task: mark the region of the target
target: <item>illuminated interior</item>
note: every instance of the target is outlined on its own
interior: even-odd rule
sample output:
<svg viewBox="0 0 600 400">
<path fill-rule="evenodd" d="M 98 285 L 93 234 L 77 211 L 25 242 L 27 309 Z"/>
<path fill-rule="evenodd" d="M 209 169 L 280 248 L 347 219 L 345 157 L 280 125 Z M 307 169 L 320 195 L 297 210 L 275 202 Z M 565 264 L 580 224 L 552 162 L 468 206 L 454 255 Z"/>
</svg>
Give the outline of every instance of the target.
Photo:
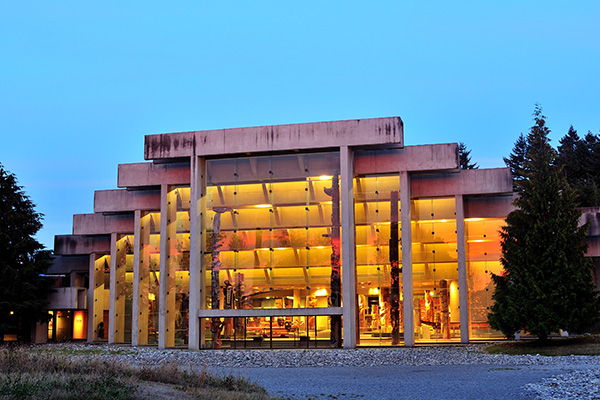
<svg viewBox="0 0 600 400">
<path fill-rule="evenodd" d="M 139 289 L 139 298 L 138 341 L 140 345 L 158 344 L 158 321 L 159 279 L 160 275 L 159 271 L 160 263 L 160 212 L 143 212 L 140 221 L 140 244 Z"/>
<path fill-rule="evenodd" d="M 467 269 L 469 296 L 470 339 L 499 339 L 504 337 L 503 333 L 491 329 L 487 321 L 487 316 L 493 303 L 491 297 L 494 290 L 494 286 L 490 273 L 500 274 L 503 268 L 500 262 L 501 251 L 499 231 L 506 222 L 501 218 L 465 218 L 467 256 Z"/>
<path fill-rule="evenodd" d="M 134 235 L 118 235 L 116 246 L 115 281 L 115 287 L 114 300 L 115 304 L 114 331 L 114 343 L 131 343 L 132 311 L 133 283 L 133 279 Z"/>
<path fill-rule="evenodd" d="M 340 257 L 339 184 L 339 153 L 317 153 L 292 155 L 213 160 L 207 162 L 207 183 L 206 206 L 208 217 L 204 223 L 206 230 L 205 309 L 290 309 L 341 306 L 341 268 L 338 260 L 337 280 L 332 272 L 332 259 Z M 223 341 L 272 336 L 273 328 L 277 339 L 311 338 L 329 339 L 331 326 L 329 316 L 291 317 L 273 318 L 229 318 L 223 320 Z M 207 327 L 206 338 L 211 341 L 211 331 Z"/>
<path fill-rule="evenodd" d="M 386 176 L 368 176 L 358 177 L 354 179 L 355 227 L 358 309 L 359 345 L 398 345 L 403 343 L 402 298 L 402 276 L 401 271 L 399 178 L 398 174 Z"/>
<path fill-rule="evenodd" d="M 415 342 L 444 342 L 460 340 L 460 327 L 457 250 L 455 199 L 451 198 L 425 198 L 412 200 L 412 220 L 413 290 Z"/>
<path fill-rule="evenodd" d="M 95 261 L 94 270 L 94 280 L 95 284 L 93 296 L 94 305 L 93 312 L 93 341 L 108 341 L 109 324 L 110 286 L 110 255 L 98 255 Z"/>
</svg>

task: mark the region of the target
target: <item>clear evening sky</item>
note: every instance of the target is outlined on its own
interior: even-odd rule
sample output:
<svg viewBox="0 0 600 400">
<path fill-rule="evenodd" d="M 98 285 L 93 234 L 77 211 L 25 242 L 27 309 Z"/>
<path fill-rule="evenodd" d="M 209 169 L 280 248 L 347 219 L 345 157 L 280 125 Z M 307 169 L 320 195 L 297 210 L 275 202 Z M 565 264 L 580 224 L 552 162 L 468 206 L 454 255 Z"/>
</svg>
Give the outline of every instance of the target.
<svg viewBox="0 0 600 400">
<path fill-rule="evenodd" d="M 116 188 L 117 163 L 143 162 L 143 140 L 145 134 L 332 120 L 401 116 L 405 125 L 405 143 L 411 145 L 465 141 L 474 160 L 484 167 L 503 167 L 502 157 L 509 154 L 518 135 L 530 127 L 535 102 L 542 104 L 556 146 L 571 124 L 582 134 L 600 131 L 600 1 L 364 1 L 79 1 L 4 1 L 0 5 L 0 162 L 17 177 L 46 220 L 38 239 L 51 249 L 54 235 L 71 233 L 73 213 L 93 213 L 93 190 Z"/>
</svg>

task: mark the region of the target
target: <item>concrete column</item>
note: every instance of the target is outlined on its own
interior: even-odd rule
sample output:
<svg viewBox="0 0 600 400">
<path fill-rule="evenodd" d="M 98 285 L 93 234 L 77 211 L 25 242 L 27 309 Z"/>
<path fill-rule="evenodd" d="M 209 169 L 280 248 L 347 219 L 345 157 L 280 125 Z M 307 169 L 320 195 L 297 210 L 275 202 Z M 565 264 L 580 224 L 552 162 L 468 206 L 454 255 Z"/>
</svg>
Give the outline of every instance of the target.
<svg viewBox="0 0 600 400">
<path fill-rule="evenodd" d="M 464 203 L 462 195 L 455 195 L 456 219 L 457 245 L 458 274 L 459 284 L 459 298 L 460 320 L 461 343 L 469 343 L 469 319 L 468 296 L 469 298 L 467 279 L 466 252 L 464 213 Z"/>
<path fill-rule="evenodd" d="M 89 274 L 87 296 L 88 321 L 87 326 L 87 342 L 92 343 L 94 339 L 94 330 L 97 325 L 98 321 L 96 315 L 99 310 L 95 303 L 94 299 L 94 295 L 96 286 L 96 274 L 95 267 L 96 253 L 91 253 L 89 257 Z"/>
<path fill-rule="evenodd" d="M 133 280 L 132 309 L 132 319 L 131 323 L 132 339 L 132 345 L 136 347 L 139 343 L 140 304 L 139 300 L 140 296 L 140 267 L 141 245 L 141 210 L 135 210 L 134 215 L 134 241 Z"/>
<path fill-rule="evenodd" d="M 402 273 L 403 297 L 404 345 L 408 347 L 414 346 L 415 343 L 414 330 L 413 279 L 412 260 L 411 198 L 410 187 L 410 177 L 408 171 L 400 171 L 400 190 L 401 212 Z"/>
<path fill-rule="evenodd" d="M 190 259 L 189 302 L 189 332 L 188 345 L 190 350 L 198 350 L 204 342 L 204 331 L 198 317 L 199 310 L 203 304 L 204 295 L 203 291 L 204 287 L 204 274 L 202 273 L 204 265 L 204 246 L 203 215 L 205 208 L 205 195 L 206 191 L 205 174 L 205 159 L 193 156 L 191 159 L 191 181 L 190 216 Z"/>
<path fill-rule="evenodd" d="M 341 218 L 341 226 L 342 278 L 343 320 L 343 338 L 344 348 L 356 348 L 358 331 L 357 326 L 357 306 L 356 283 L 355 240 L 354 206 L 353 183 L 353 154 L 352 149 L 348 146 L 342 146 L 340 149 L 340 174 L 341 182 L 340 186 Z"/>
<path fill-rule="evenodd" d="M 166 349 L 166 334 L 165 336 L 167 321 L 167 280 L 168 258 L 167 223 L 167 204 L 168 186 L 165 184 L 161 184 L 161 204 L 160 233 L 160 252 L 159 275 L 159 310 L 158 349 Z"/>
<path fill-rule="evenodd" d="M 117 233 L 111 233 L 110 256 L 110 274 L 109 295 L 109 326 L 105 327 L 105 331 L 108 331 L 108 343 L 110 344 L 115 343 L 115 325 L 116 321 L 115 316 L 116 305 L 115 301 L 116 285 L 116 272 L 117 250 Z"/>
</svg>

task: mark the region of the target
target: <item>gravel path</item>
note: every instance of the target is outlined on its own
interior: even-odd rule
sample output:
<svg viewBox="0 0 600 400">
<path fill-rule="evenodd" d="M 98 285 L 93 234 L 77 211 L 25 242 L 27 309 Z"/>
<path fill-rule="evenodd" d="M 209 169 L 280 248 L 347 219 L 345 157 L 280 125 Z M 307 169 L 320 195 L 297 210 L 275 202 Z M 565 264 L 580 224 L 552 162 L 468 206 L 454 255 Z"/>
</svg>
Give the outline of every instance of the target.
<svg viewBox="0 0 600 400">
<path fill-rule="evenodd" d="M 482 345 L 417 347 L 413 348 L 366 348 L 351 350 L 207 350 L 197 351 L 175 350 L 159 350 L 155 348 L 80 344 L 43 345 L 49 347 L 57 346 L 85 350 L 93 349 L 102 350 L 97 356 L 138 365 L 154 365 L 169 363 L 196 370 L 206 367 L 213 371 L 245 376 L 264 386 L 272 393 L 300 399 L 354 399 L 359 398 L 396 399 L 409 398 L 432 399 L 504 399 L 508 398 L 541 399 L 600 399 L 600 356 L 571 356 L 561 357 L 490 355 L 482 352 Z"/>
</svg>

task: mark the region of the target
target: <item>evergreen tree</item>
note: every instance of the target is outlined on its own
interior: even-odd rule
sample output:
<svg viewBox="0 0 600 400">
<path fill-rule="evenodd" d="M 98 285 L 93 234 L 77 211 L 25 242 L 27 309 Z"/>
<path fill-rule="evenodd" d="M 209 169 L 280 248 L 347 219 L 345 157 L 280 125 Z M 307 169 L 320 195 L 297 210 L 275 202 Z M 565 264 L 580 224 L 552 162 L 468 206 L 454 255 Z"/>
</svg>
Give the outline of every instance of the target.
<svg viewBox="0 0 600 400">
<path fill-rule="evenodd" d="M 551 332 L 556 332 L 560 329 L 577 332 L 582 332 L 594 325 L 600 316 L 600 301 L 591 277 L 591 260 L 584 258 L 585 246 L 584 242 L 587 226 L 577 227 L 581 214 L 576 207 L 576 195 L 566 182 L 560 167 L 556 166 L 557 153 L 549 144 L 549 131 L 540 107 L 536 106 L 534 117 L 535 122 L 526 139 L 526 151 L 519 196 L 515 203 L 518 208 L 507 216 L 507 225 L 501 230 L 502 262 L 505 271 L 500 275 L 491 274 L 497 290 L 493 296 L 495 302 L 488 317 L 490 325 L 510 338 L 517 330 L 524 330 L 538 336 L 541 340 L 545 340 Z"/>
<path fill-rule="evenodd" d="M 34 211 L 34 205 L 18 184 L 15 176 L 4 169 L 0 163 L 0 342 L 6 333 L 17 334 L 20 341 L 28 341 L 31 336 L 31 330 L 35 322 L 47 319 L 47 313 L 43 311 L 47 303 L 47 298 L 51 291 L 51 280 L 39 276 L 50 266 L 51 258 L 51 253 L 47 250 L 33 237 L 42 226 L 42 215 Z"/>
<path fill-rule="evenodd" d="M 507 167 L 511 169 L 513 180 L 513 190 L 519 192 L 521 189 L 521 184 L 525 179 L 526 157 L 528 149 L 527 148 L 527 142 L 523 134 L 521 133 L 516 142 L 509 157 L 503 159 Z"/>
<path fill-rule="evenodd" d="M 480 167 L 475 163 L 471 163 L 471 158 L 470 156 L 471 150 L 468 150 L 466 146 L 463 142 L 460 142 L 458 146 L 459 155 L 459 159 L 460 169 L 464 170 L 473 169 L 477 169 Z"/>
</svg>

